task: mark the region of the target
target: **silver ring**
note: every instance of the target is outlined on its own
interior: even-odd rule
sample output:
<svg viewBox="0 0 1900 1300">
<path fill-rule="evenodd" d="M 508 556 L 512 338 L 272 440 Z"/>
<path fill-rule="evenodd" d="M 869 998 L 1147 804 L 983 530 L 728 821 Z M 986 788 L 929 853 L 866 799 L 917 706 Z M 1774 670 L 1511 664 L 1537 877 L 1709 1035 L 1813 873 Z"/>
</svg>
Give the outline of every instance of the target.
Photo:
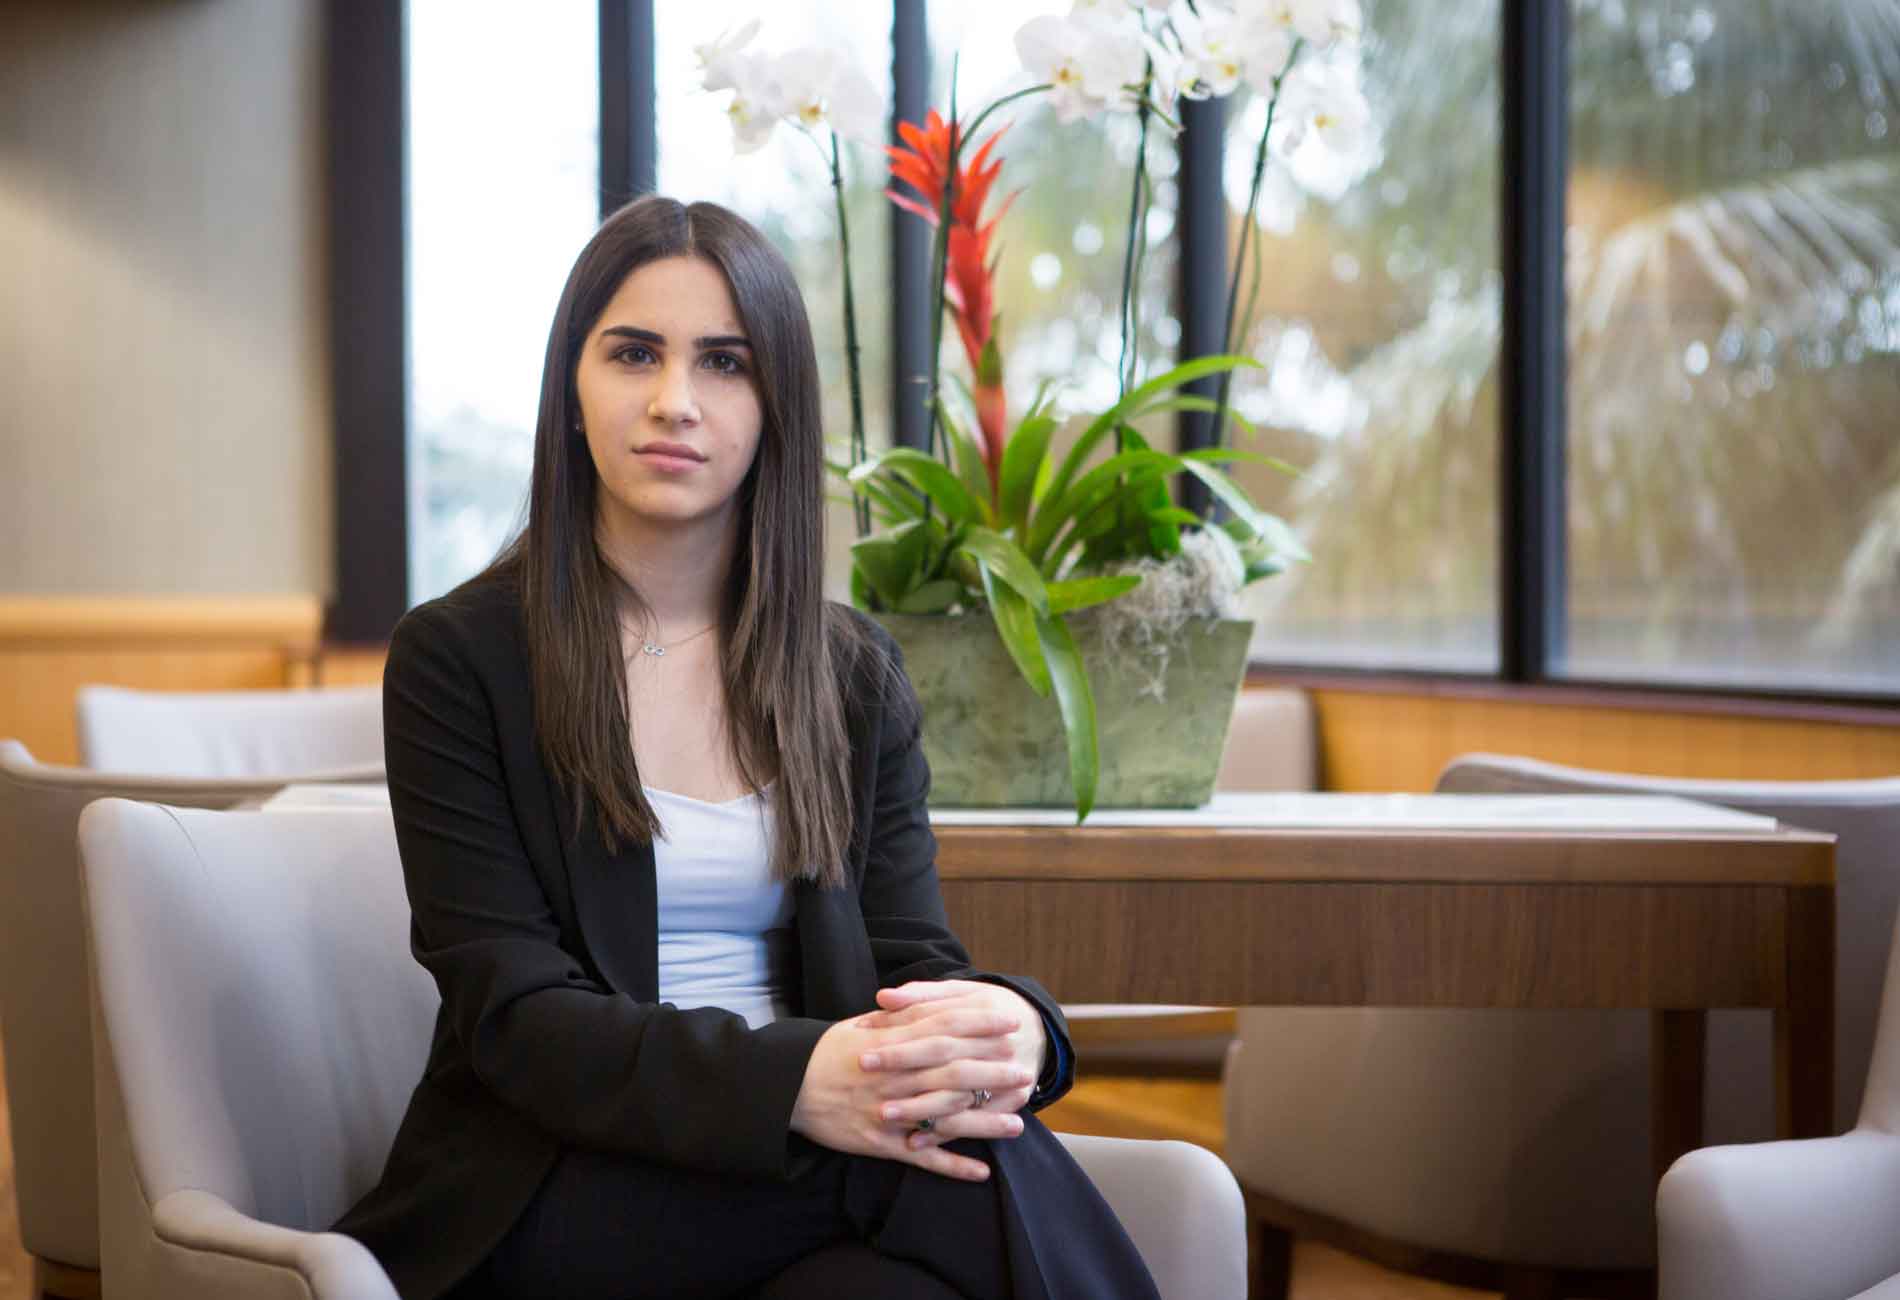
<svg viewBox="0 0 1900 1300">
<path fill-rule="evenodd" d="M 987 1089 L 980 1088 L 972 1090 L 973 1102 L 973 1108 L 979 1109 L 985 1106 L 992 1098 L 992 1093 Z"/>
</svg>

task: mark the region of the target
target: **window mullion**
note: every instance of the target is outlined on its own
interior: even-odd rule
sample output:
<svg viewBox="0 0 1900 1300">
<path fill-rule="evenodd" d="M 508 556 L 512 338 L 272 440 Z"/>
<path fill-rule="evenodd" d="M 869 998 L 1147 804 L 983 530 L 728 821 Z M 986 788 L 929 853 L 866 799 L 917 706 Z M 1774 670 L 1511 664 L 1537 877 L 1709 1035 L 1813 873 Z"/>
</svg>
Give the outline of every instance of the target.
<svg viewBox="0 0 1900 1300">
<path fill-rule="evenodd" d="M 1503 5 L 1501 255 L 1503 280 L 1499 465 L 1499 674 L 1508 681 L 1530 682 L 1546 679 L 1563 656 L 1566 591 L 1564 226 L 1567 177 L 1567 47 L 1569 0 L 1538 0 Z"/>
</svg>

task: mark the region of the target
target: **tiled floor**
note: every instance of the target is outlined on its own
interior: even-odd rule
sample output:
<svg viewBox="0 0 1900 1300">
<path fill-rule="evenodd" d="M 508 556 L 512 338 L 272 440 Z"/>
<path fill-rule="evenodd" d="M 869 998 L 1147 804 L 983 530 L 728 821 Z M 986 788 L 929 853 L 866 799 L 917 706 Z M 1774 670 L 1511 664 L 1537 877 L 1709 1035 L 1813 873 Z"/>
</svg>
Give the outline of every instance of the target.
<svg viewBox="0 0 1900 1300">
<path fill-rule="evenodd" d="M 1219 1089 L 1214 1083 L 1161 1081 L 1114 1080 L 1082 1085 L 1049 1114 L 1057 1128 L 1131 1136 L 1185 1138 L 1218 1150 L 1221 1137 Z M 1296 1252 L 1293 1300 L 1484 1300 L 1485 1294 L 1402 1277 L 1323 1247 L 1301 1245 Z M 4 1106 L 0 1106 L 0 1300 L 30 1300 L 31 1264 L 20 1243 L 15 1208 L 10 1134 Z"/>
</svg>

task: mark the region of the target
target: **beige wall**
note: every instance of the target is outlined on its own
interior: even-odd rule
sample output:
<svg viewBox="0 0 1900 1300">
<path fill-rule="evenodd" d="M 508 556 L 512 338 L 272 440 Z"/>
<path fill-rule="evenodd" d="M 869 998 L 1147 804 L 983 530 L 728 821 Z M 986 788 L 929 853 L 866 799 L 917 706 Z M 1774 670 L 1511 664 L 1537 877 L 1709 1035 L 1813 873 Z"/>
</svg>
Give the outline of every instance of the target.
<svg viewBox="0 0 1900 1300">
<path fill-rule="evenodd" d="M 331 580 L 328 370 L 323 241 L 320 0 L 173 0 L 127 3 L 16 0 L 0 5 L 0 593 L 328 592 Z"/>
</svg>

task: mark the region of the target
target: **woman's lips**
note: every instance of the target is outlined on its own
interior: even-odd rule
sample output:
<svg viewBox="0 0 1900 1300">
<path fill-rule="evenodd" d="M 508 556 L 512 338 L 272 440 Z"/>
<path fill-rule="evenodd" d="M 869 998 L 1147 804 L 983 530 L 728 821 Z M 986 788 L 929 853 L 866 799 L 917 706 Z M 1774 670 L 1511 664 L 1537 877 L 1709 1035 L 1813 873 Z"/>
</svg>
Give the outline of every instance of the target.
<svg viewBox="0 0 1900 1300">
<path fill-rule="evenodd" d="M 636 454 L 653 469 L 668 473 L 683 473 L 692 471 L 705 463 L 705 456 L 694 449 L 683 444 L 655 442 L 636 449 Z"/>
</svg>

